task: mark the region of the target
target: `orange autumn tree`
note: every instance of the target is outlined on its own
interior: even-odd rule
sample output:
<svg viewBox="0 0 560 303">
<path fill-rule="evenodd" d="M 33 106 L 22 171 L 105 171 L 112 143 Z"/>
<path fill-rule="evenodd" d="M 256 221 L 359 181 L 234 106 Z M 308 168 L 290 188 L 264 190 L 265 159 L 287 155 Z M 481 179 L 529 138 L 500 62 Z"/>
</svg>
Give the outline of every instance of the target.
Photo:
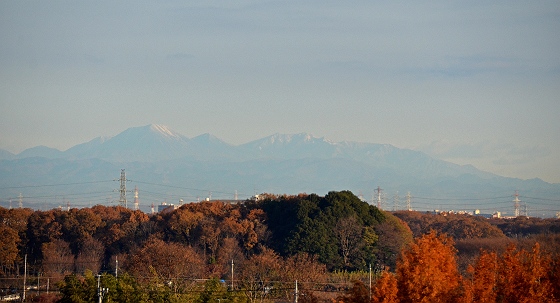
<svg viewBox="0 0 560 303">
<path fill-rule="evenodd" d="M 496 302 L 497 294 L 497 289 L 496 284 L 498 280 L 498 255 L 494 252 L 490 252 L 482 251 L 474 266 L 470 264 L 467 270 L 467 277 L 464 281 L 464 296 L 463 298 L 465 302 L 470 302 L 491 303 Z"/>
<path fill-rule="evenodd" d="M 456 302 L 459 296 L 461 277 L 458 271 L 456 261 L 455 252 L 452 239 L 444 235 L 439 235 L 434 231 L 431 232 L 415 240 L 415 242 L 402 252 L 398 260 L 396 272 L 397 274 L 398 296 L 400 302 Z"/>
<path fill-rule="evenodd" d="M 373 290 L 373 294 L 371 300 L 372 303 L 395 303 L 399 302 L 398 297 L 398 291 L 397 280 L 394 274 L 390 272 L 387 269 L 382 272 L 381 277 L 377 281 Z"/>
<path fill-rule="evenodd" d="M 519 250 L 513 245 L 509 246 L 502 256 L 498 270 L 498 276 L 497 287 L 499 290 L 497 296 L 499 302 L 524 302 L 528 303 L 537 302 L 557 302 L 558 298 L 554 298 L 554 287 L 551 281 L 552 276 L 551 269 L 552 262 L 550 254 L 541 251 L 539 243 L 536 243 L 530 253 L 524 250 Z"/>
</svg>

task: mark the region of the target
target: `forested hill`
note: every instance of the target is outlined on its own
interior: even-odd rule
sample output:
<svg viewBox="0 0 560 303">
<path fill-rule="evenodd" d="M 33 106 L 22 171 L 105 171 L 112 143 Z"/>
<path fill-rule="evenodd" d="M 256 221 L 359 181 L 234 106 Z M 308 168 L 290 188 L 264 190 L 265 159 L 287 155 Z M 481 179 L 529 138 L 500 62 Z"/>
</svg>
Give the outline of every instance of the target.
<svg viewBox="0 0 560 303">
<path fill-rule="evenodd" d="M 134 211 L 120 207 L 95 206 L 90 208 L 64 210 L 34 211 L 27 209 L 0 209 L 3 231 L 0 235 L 6 248 L 2 257 L 5 268 L 22 259 L 23 254 L 28 254 L 28 260 L 48 271 L 53 271 L 62 274 L 71 269 L 81 268 L 83 261 L 93 266 L 95 270 L 108 269 L 113 266 L 111 260 L 118 256 L 127 264 L 127 255 L 136 254 L 156 240 L 191 247 L 192 251 L 221 269 L 219 275 L 227 274 L 227 263 L 234 259 L 243 259 L 262 252 L 267 248 L 272 249 L 281 256 L 290 256 L 305 252 L 317 256 L 320 262 L 327 265 L 329 269 L 363 269 L 369 263 L 381 261 L 393 266 L 397 253 L 404 244 L 411 241 L 412 235 L 408 227 L 393 216 L 361 201 L 349 191 L 328 193 L 324 198 L 314 194 L 293 196 L 269 196 L 261 200 L 235 204 L 208 202 L 185 204 L 179 209 L 150 216 L 140 211 Z M 61 268 L 52 268 L 51 263 L 61 264 L 60 256 L 66 256 L 65 262 L 74 264 Z"/>
</svg>

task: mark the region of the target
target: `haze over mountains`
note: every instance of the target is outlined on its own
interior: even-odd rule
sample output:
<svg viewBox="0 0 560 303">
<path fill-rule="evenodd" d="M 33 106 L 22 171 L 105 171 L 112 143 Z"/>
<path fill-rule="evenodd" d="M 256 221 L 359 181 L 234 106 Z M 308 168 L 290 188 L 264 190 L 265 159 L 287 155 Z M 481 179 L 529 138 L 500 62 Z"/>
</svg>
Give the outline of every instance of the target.
<svg viewBox="0 0 560 303">
<path fill-rule="evenodd" d="M 0 149 L 0 205 L 7 206 L 11 198 L 14 207 L 21 192 L 27 207 L 52 207 L 66 202 L 78 207 L 96 204 L 115 204 L 118 199 L 118 180 L 121 169 L 126 169 L 128 190 L 138 186 L 142 209 L 148 212 L 150 204 L 163 202 L 176 203 L 181 199 L 187 202 L 206 198 L 219 199 L 234 199 L 236 192 L 239 199 L 245 199 L 256 193 L 294 194 L 305 192 L 323 195 L 332 190 L 349 190 L 369 201 L 373 199 L 377 185 L 384 189 L 384 209 L 392 209 L 396 203 L 400 209 L 405 207 L 405 196 L 410 190 L 412 198 L 412 208 L 421 210 L 442 209 L 481 209 L 487 212 L 497 211 L 513 214 L 512 202 L 514 191 L 518 190 L 525 199 L 529 213 L 552 215 L 559 210 L 560 184 L 550 184 L 539 179 L 525 180 L 502 177 L 478 170 L 470 165 L 463 166 L 435 159 L 421 152 L 398 148 L 385 144 L 349 142 L 334 142 L 307 134 L 276 134 L 237 146 L 231 145 L 209 134 L 188 138 L 162 125 L 151 125 L 130 128 L 111 138 L 100 137 L 63 151 L 43 146 L 28 149 L 16 155 Z M 133 194 L 128 193 L 128 200 L 133 201 Z"/>
</svg>

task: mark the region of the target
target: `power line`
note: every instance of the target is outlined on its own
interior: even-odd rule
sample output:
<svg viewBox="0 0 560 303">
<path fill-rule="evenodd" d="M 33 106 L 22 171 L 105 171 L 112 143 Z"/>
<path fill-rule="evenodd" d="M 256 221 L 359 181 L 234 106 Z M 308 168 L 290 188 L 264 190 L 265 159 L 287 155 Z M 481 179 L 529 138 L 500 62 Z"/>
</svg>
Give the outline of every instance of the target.
<svg viewBox="0 0 560 303">
<path fill-rule="evenodd" d="M 86 182 L 66 183 L 55 184 L 35 185 L 18 186 L 0 187 L 0 190 L 7 189 L 14 189 L 31 188 L 46 187 L 65 186 L 76 185 L 91 184 L 102 183 L 111 182 L 114 180 L 106 180 L 102 181 L 94 181 Z"/>
<path fill-rule="evenodd" d="M 530 197 L 526 196 L 522 196 L 520 195 L 519 197 L 527 199 L 539 200 L 552 201 L 556 202 L 560 202 L 560 199 L 556 199 L 542 198 Z"/>
<path fill-rule="evenodd" d="M 190 188 L 188 187 L 178 186 L 163 184 L 133 180 L 128 180 L 128 181 L 137 183 L 142 184 L 158 186 L 172 188 L 188 190 L 204 192 L 209 192 L 223 194 L 229 195 L 232 192 L 214 191 L 216 190 L 204 189 Z M 236 193 L 239 195 L 249 196 L 251 196 L 246 194 L 240 193 Z"/>
<path fill-rule="evenodd" d="M 104 191 L 99 191 L 97 192 L 76 193 L 64 194 L 51 195 L 33 196 L 22 196 L 22 198 L 29 199 L 48 198 L 56 198 L 68 196 L 74 196 L 94 194 L 107 193 Z"/>
<path fill-rule="evenodd" d="M 435 201 L 443 200 L 462 201 L 477 201 L 492 200 L 509 198 L 512 196 L 491 197 L 489 198 L 452 198 L 454 197 L 448 198 L 442 198 L 428 197 L 424 197 L 412 196 L 412 198 L 424 200 L 437 200 Z"/>
</svg>

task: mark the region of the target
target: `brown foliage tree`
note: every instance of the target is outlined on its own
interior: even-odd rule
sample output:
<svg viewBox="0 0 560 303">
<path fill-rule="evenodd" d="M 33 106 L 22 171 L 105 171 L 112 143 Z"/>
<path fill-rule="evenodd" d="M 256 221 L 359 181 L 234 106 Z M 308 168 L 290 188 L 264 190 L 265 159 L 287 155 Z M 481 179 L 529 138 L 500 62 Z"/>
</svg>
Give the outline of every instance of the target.
<svg viewBox="0 0 560 303">
<path fill-rule="evenodd" d="M 554 218 L 548 218 L 544 219 L 542 218 L 521 216 L 511 219 L 491 219 L 489 222 L 497 227 L 510 237 L 514 238 L 540 234 L 556 234 L 560 233 L 560 219 Z"/>
<path fill-rule="evenodd" d="M 306 285 L 311 285 L 305 282 L 320 283 L 326 282 L 328 277 L 326 265 L 319 262 L 317 256 L 305 253 L 301 253 L 287 258 L 281 263 L 281 268 L 279 277 L 281 281 L 298 281 L 299 288 L 302 293 L 300 298 L 302 302 L 312 302 L 316 299 L 312 292 L 312 289 L 306 289 Z M 293 301 L 294 293 L 293 289 L 285 286 L 284 296 L 287 301 Z"/>
<path fill-rule="evenodd" d="M 507 246 L 512 244 L 513 240 L 506 237 L 500 237 L 496 238 L 485 238 L 465 239 L 456 241 L 455 246 L 457 250 L 457 260 L 460 271 L 465 273 L 470 265 L 475 264 L 481 253 L 485 251 L 497 253 L 499 255 L 506 251 Z"/>
<path fill-rule="evenodd" d="M 444 233 L 456 240 L 480 238 L 493 238 L 505 236 L 500 229 L 494 226 L 486 219 L 481 217 L 464 214 L 444 213 L 438 214 L 417 212 L 415 211 L 398 211 L 393 214 L 406 222 L 411 229 L 415 237 L 419 237 L 428 231 L 433 229 L 439 233 Z"/>
<path fill-rule="evenodd" d="M 384 267 L 386 266 L 393 269 L 395 268 L 396 261 L 401 250 L 413 241 L 412 233 L 408 227 L 403 221 L 387 212 L 385 212 L 385 220 L 379 224 L 375 226 L 375 233 L 378 236 L 376 246 L 377 259 L 380 265 Z"/>
<path fill-rule="evenodd" d="M 71 248 L 74 254 L 78 254 L 87 240 L 93 237 L 98 228 L 102 227 L 104 224 L 100 215 L 88 208 L 78 209 L 73 208 L 66 212 L 61 212 L 62 230 L 64 239 L 71 244 Z"/>
<path fill-rule="evenodd" d="M 76 258 L 76 272 L 80 273 L 84 273 L 88 269 L 95 273 L 99 272 L 101 268 L 101 264 L 105 253 L 105 248 L 101 242 L 92 238 L 90 238 L 85 240 L 84 244 L 80 252 Z"/>
<path fill-rule="evenodd" d="M 27 224 L 29 216 L 33 213 L 33 210 L 28 208 L 19 208 L 7 209 L 0 206 L 0 224 L 11 227 L 19 233 L 24 235 L 27 229 Z"/>
<path fill-rule="evenodd" d="M 242 262 L 244 258 L 243 251 L 239 245 L 238 241 L 234 238 L 226 237 L 221 242 L 217 252 L 216 261 L 210 273 L 211 276 L 223 277 L 225 279 L 231 279 L 231 261 L 235 259 L 235 262 Z"/>
<path fill-rule="evenodd" d="M 283 281 L 290 281 L 311 282 L 324 282 L 327 278 L 327 272 L 326 265 L 319 262 L 317 256 L 305 253 L 302 253 L 286 258 L 282 266 L 281 277 Z"/>
<path fill-rule="evenodd" d="M 359 224 L 357 218 L 354 216 L 339 219 L 336 225 L 335 229 L 335 233 L 337 238 L 339 242 L 341 253 L 343 258 L 344 266 L 348 267 L 350 264 L 349 260 L 351 255 L 359 251 L 362 238 L 362 231 L 363 227 Z"/>
<path fill-rule="evenodd" d="M 7 209 L 0 206 L 0 225 L 4 226 L 9 227 L 18 233 L 19 238 L 18 245 L 18 249 L 21 251 L 25 251 L 27 246 L 28 241 L 27 236 L 27 224 L 29 216 L 33 213 L 33 210 L 28 208 Z"/>
<path fill-rule="evenodd" d="M 345 295 L 337 298 L 336 302 L 341 303 L 369 303 L 372 301 L 369 297 L 369 290 L 366 286 L 362 281 L 357 280 L 353 282 L 353 286 L 349 289 Z"/>
<path fill-rule="evenodd" d="M 156 232 L 149 226 L 154 224 L 149 222 L 149 217 L 144 213 L 140 211 L 135 211 L 119 206 L 109 207 L 98 205 L 92 208 L 92 211 L 100 216 L 104 224 L 98 228 L 95 237 L 102 242 L 110 254 L 116 254 L 124 252 L 128 252 L 133 248 L 137 246 L 141 246 L 145 240 L 149 237 L 151 233 Z"/>
<path fill-rule="evenodd" d="M 62 211 L 58 210 L 52 210 L 48 211 L 36 211 L 29 216 L 28 222 L 27 233 L 29 241 L 28 247 L 32 256 L 39 260 L 43 258 L 41 254 L 42 245 L 45 243 L 54 241 L 62 236 L 62 226 L 59 218 L 61 215 Z"/>
<path fill-rule="evenodd" d="M 8 226 L 0 225 L 0 274 L 4 274 L 7 269 L 13 268 L 14 262 L 18 261 L 18 256 L 19 252 L 18 245 L 21 240 L 16 230 Z"/>
<path fill-rule="evenodd" d="M 551 283 L 553 290 L 553 294 L 554 298 L 560 298 L 560 259 L 558 255 L 559 251 L 554 257 L 553 259 L 553 263 L 551 265 Z"/>
<path fill-rule="evenodd" d="M 69 243 L 65 242 L 66 241 L 59 239 L 53 240 L 55 241 L 45 243 L 42 245 L 42 249 L 43 261 L 42 263 L 44 274 L 53 277 L 55 282 L 63 277 L 63 276 L 72 272 L 74 268 L 74 256 L 71 251 Z"/>
<path fill-rule="evenodd" d="M 176 291 L 181 287 L 187 287 L 191 285 L 193 279 L 205 277 L 204 266 L 201 256 L 197 254 L 193 248 L 176 243 L 167 243 L 162 240 L 156 238 L 152 238 L 146 242 L 144 246 L 132 252 L 124 262 L 124 269 L 141 281 L 154 280 L 158 283 L 166 283 Z"/>
<path fill-rule="evenodd" d="M 244 292 L 246 297 L 250 302 L 254 302 L 268 295 L 265 287 L 270 286 L 271 282 L 279 280 L 281 268 L 281 258 L 273 250 L 263 247 L 261 253 L 254 255 L 238 266 L 240 269 L 237 281 L 238 285 L 234 287 L 240 287 Z"/>
</svg>

